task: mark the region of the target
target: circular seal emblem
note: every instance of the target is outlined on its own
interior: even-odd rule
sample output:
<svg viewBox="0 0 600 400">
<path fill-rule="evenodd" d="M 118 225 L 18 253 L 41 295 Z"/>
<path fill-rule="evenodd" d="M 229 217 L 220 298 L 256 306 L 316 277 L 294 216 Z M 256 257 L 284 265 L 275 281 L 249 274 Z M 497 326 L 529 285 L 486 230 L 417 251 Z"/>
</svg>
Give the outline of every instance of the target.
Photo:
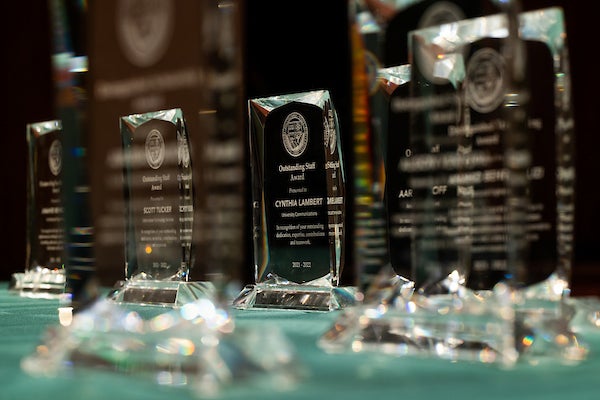
<svg viewBox="0 0 600 400">
<path fill-rule="evenodd" d="M 442 25 L 443 24 L 456 22 L 465 19 L 466 17 L 462 9 L 453 3 L 445 1 L 434 2 L 434 4 L 426 9 L 419 21 L 418 26 L 419 28 L 423 28 Z"/>
<path fill-rule="evenodd" d="M 164 160 L 165 156 L 165 145 L 164 140 L 161 134 L 157 129 L 152 129 L 149 133 L 146 138 L 145 145 L 145 150 L 146 160 L 149 166 L 153 169 L 158 169 L 162 164 Z"/>
<path fill-rule="evenodd" d="M 292 112 L 284 120 L 282 132 L 282 141 L 285 149 L 291 157 L 297 157 L 304 153 L 308 143 L 308 127 L 305 118 L 299 112 Z"/>
<path fill-rule="evenodd" d="M 182 165 L 184 168 L 188 168 L 190 164 L 190 156 L 188 143 L 187 138 L 184 132 L 177 132 L 177 140 L 178 148 L 177 146 L 178 161 L 178 165 Z"/>
<path fill-rule="evenodd" d="M 140 67 L 147 67 L 156 63 L 165 53 L 173 33 L 175 8 L 173 0 L 118 0 L 116 11 L 116 27 L 118 41 L 125 56 L 133 65 Z"/>
<path fill-rule="evenodd" d="M 49 168 L 51 172 L 54 176 L 58 176 L 62 169 L 62 145 L 59 140 L 55 139 L 51 144 L 48 153 L 48 160 Z"/>
<path fill-rule="evenodd" d="M 491 48 L 483 48 L 474 53 L 468 63 L 467 67 L 465 84 L 466 86 L 466 99 L 469 106 L 479 113 L 487 113 L 496 109 L 503 103 L 505 91 L 504 72 L 504 60 L 499 52 Z"/>
</svg>

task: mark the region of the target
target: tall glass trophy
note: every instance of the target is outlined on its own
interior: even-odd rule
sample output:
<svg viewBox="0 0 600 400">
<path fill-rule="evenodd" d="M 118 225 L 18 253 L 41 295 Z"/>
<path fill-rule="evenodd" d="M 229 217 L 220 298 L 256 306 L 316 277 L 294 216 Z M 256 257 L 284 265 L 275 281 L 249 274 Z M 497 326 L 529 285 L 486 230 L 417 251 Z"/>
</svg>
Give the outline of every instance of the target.
<svg viewBox="0 0 600 400">
<path fill-rule="evenodd" d="M 408 33 L 415 29 L 448 23 L 497 11 L 496 7 L 488 3 L 456 0 L 445 1 L 435 0 L 399 0 L 395 1 L 375 0 L 356 0 L 351 9 L 351 37 L 353 56 L 353 106 L 354 130 L 353 134 L 354 166 L 354 257 L 360 297 L 367 302 L 380 302 L 391 296 L 410 296 L 414 286 L 410 278 L 410 251 L 405 240 L 407 231 L 402 226 L 389 228 L 385 220 L 391 218 L 385 206 L 386 170 L 384 166 L 388 153 L 394 158 L 394 141 L 401 140 L 401 135 L 387 136 L 387 128 L 390 91 L 397 85 L 388 81 L 382 84 L 378 74 L 379 69 L 389 69 L 393 76 L 393 69 L 408 63 Z M 397 214 L 394 218 L 406 219 Z M 403 225 L 402 220 L 393 224 Z"/>
<path fill-rule="evenodd" d="M 112 297 L 119 302 L 171 306 L 183 305 L 203 296 L 210 296 L 212 286 L 207 282 L 188 282 L 192 258 L 192 231 L 194 212 L 194 195 L 192 181 L 192 167 L 190 155 L 188 134 L 181 109 L 170 109 L 150 113 L 129 115 L 121 118 L 120 123 L 125 163 L 124 170 L 124 189 L 126 204 L 126 263 L 124 284 Z"/>
<path fill-rule="evenodd" d="M 345 200 L 344 176 L 337 116 L 328 91 L 318 90 L 249 100 L 250 135 L 252 178 L 252 195 L 255 275 L 256 283 L 245 288 L 234 302 L 234 306 L 242 308 L 278 308 L 327 311 L 344 307 L 353 302 L 352 289 L 338 286 L 344 263 L 344 234 Z"/>
<path fill-rule="evenodd" d="M 27 224 L 27 243 L 26 266 L 24 273 L 15 274 L 11 290 L 20 291 L 22 296 L 32 297 L 57 298 L 65 291 L 65 276 L 63 260 L 63 243 L 64 237 L 62 195 L 61 191 L 62 155 L 63 151 L 62 140 L 62 126 L 60 121 L 52 120 L 43 122 L 28 124 L 26 132 L 28 147 Z"/>
<path fill-rule="evenodd" d="M 397 298 L 395 303 L 369 306 L 346 318 L 346 329 L 331 329 L 320 342 L 329 351 L 341 348 L 372 349 L 393 354 L 411 354 L 513 365 L 521 356 L 543 357 L 570 362 L 582 360 L 586 352 L 568 325 L 574 312 L 568 307 L 573 211 L 573 130 L 563 10 L 552 8 L 520 14 L 518 4 L 509 3 L 503 13 L 414 31 L 410 35 L 412 61 L 409 86 L 390 100 L 390 126 L 403 130 L 388 135 L 408 135 L 398 143 L 396 160 L 388 159 L 388 198 L 393 229 L 405 229 L 410 248 L 411 277 L 416 289 L 410 299 Z M 532 85 L 528 77 L 533 76 L 548 85 Z"/>
</svg>

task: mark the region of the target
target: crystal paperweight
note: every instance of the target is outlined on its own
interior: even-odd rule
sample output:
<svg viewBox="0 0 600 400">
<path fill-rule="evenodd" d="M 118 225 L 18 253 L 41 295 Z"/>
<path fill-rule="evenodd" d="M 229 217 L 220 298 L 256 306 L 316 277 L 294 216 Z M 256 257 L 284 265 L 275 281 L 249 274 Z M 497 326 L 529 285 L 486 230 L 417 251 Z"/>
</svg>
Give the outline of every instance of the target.
<svg viewBox="0 0 600 400">
<path fill-rule="evenodd" d="M 505 13 L 414 31 L 410 35 L 412 61 L 410 79 L 392 79 L 397 71 L 386 69 L 387 80 L 394 92 L 390 98 L 389 140 L 386 176 L 391 242 L 404 241 L 400 249 L 391 248 L 391 265 L 398 267 L 409 263 L 410 279 L 414 284 L 414 294 L 396 289 L 373 304 L 365 304 L 349 313 L 321 338 L 321 346 L 332 351 L 350 347 L 355 351 L 374 348 L 385 353 L 423 355 L 512 365 L 521 358 L 537 362 L 541 358 L 570 363 L 585 359 L 586 349 L 570 325 L 575 312 L 568 301 L 572 251 L 574 166 L 573 127 L 567 54 L 562 9 L 552 8 L 516 14 L 516 5 L 509 5 Z M 533 75 L 546 85 L 531 85 Z"/>
<path fill-rule="evenodd" d="M 344 307 L 353 302 L 353 289 L 338 286 L 344 263 L 345 205 L 344 171 L 342 163 L 339 128 L 336 113 L 328 91 L 318 90 L 249 100 L 255 280 L 255 284 L 246 287 L 234 301 L 234 306 L 241 308 L 279 308 L 326 311 Z"/>
<path fill-rule="evenodd" d="M 192 171 L 188 134 L 181 109 L 171 109 L 141 114 L 135 114 L 122 117 L 120 123 L 125 164 L 124 171 L 124 187 L 126 207 L 126 255 L 125 282 L 119 282 L 110 296 L 117 302 L 135 303 L 168 306 L 180 306 L 197 298 L 213 295 L 211 282 L 193 282 L 188 280 L 192 261 L 192 230 L 194 213 Z"/>
<path fill-rule="evenodd" d="M 189 391 L 193 397 L 212 397 L 225 390 L 249 382 L 258 382 L 266 389 L 281 391 L 292 388 L 306 373 L 302 364 L 297 358 L 295 349 L 282 332 L 275 326 L 268 329 L 240 328 L 226 311 L 215 306 L 213 302 L 205 298 L 196 300 L 176 309 L 137 307 L 128 303 L 127 307 L 103 297 L 74 315 L 67 309 L 59 309 L 60 323 L 47 329 L 35 351 L 22 359 L 21 366 L 24 371 L 34 377 L 57 377 L 67 373 L 79 376 L 86 372 L 96 373 L 100 372 L 126 375 L 131 379 L 147 380 L 162 386 L 178 387 Z"/>
<path fill-rule="evenodd" d="M 25 272 L 14 274 L 10 288 L 27 297 L 58 298 L 62 295 L 65 289 L 65 277 L 63 255 L 64 245 L 63 206 L 61 190 L 62 182 L 62 123 L 57 120 L 28 124 L 26 133 L 28 149 L 27 202 L 27 255 Z"/>
</svg>

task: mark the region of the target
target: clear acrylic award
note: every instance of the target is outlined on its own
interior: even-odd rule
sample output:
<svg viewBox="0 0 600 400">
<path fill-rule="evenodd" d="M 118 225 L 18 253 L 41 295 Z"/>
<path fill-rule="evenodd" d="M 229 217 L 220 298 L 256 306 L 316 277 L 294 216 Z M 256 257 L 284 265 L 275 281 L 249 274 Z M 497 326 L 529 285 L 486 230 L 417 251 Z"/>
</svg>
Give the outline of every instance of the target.
<svg viewBox="0 0 600 400">
<path fill-rule="evenodd" d="M 568 301 L 572 249 L 573 193 L 573 129 L 567 55 L 562 10 L 555 8 L 519 13 L 517 4 L 509 4 L 504 13 L 414 31 L 410 34 L 412 61 L 409 85 L 390 98 L 390 137 L 399 136 L 395 156 L 388 153 L 387 180 L 390 231 L 406 242 L 410 252 L 410 269 L 416 292 L 409 298 L 398 296 L 390 302 L 368 305 L 347 315 L 321 339 L 321 345 L 332 352 L 346 347 L 354 350 L 373 349 L 396 355 L 411 354 L 512 365 L 521 357 L 544 357 L 563 362 L 579 361 L 587 354 L 569 325 L 574 312 Z M 392 247 L 392 263 L 402 260 Z M 531 75 L 547 85 L 532 85 Z"/>
<path fill-rule="evenodd" d="M 255 264 L 255 284 L 246 287 L 234 302 L 234 306 L 242 308 L 263 307 L 326 311 L 341 308 L 353 302 L 352 289 L 338 286 L 344 263 L 345 201 L 344 174 L 337 116 L 328 91 L 318 90 L 308 92 L 254 99 L 249 100 L 254 250 Z"/>
<path fill-rule="evenodd" d="M 134 114 L 122 117 L 120 123 L 125 163 L 124 170 L 124 189 L 126 204 L 126 254 L 125 283 L 112 295 L 115 301 L 156 305 L 182 305 L 202 296 L 210 295 L 212 286 L 206 282 L 194 282 L 188 281 L 192 260 L 192 233 L 194 210 L 192 176 L 192 167 L 189 149 L 189 140 L 182 111 L 178 108 L 142 114 Z"/>
<path fill-rule="evenodd" d="M 63 150 L 62 139 L 62 123 L 57 120 L 28 124 L 26 130 L 28 149 L 27 202 L 27 240 L 26 267 L 24 272 L 15 274 L 11 290 L 20 291 L 21 295 L 29 297 L 58 298 L 62 295 L 65 289 L 65 276 L 63 255 L 64 249 L 64 243 L 63 206 L 61 189 L 62 185 Z"/>
</svg>

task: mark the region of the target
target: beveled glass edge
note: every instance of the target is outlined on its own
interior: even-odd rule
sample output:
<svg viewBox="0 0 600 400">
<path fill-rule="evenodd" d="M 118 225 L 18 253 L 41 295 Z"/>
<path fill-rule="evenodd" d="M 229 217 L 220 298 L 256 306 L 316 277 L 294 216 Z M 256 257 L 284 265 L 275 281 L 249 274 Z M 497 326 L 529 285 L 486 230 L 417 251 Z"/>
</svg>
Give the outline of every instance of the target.
<svg viewBox="0 0 600 400">
<path fill-rule="evenodd" d="M 325 104 L 330 98 L 330 94 L 328 90 L 324 89 L 316 90 L 271 96 L 267 97 L 254 98 L 249 100 L 249 108 L 257 111 L 262 110 L 261 115 L 267 116 L 266 115 L 275 109 L 292 102 L 296 102 L 312 104 L 317 106 L 323 108 Z"/>
<path fill-rule="evenodd" d="M 28 123 L 26 128 L 27 130 L 27 136 L 28 140 L 33 140 L 33 139 L 44 135 L 48 133 L 53 131 L 62 130 L 62 122 L 59 120 L 50 120 L 46 121 L 32 123 Z"/>
<path fill-rule="evenodd" d="M 478 17 L 432 27 L 418 29 L 408 32 L 409 53 L 413 50 L 414 37 L 418 36 L 425 44 L 433 44 L 446 52 L 454 51 L 465 45 L 470 44 L 483 38 L 504 38 L 508 36 L 508 17 L 502 13 Z M 522 39 L 537 40 L 548 44 L 554 55 L 558 54 L 565 45 L 564 24 L 564 17 L 562 7 L 549 7 L 525 12 L 519 13 L 520 29 L 519 35 Z"/>
<path fill-rule="evenodd" d="M 404 65 L 394 66 L 392 67 L 382 68 L 377 71 L 377 79 L 379 80 L 380 86 L 384 89 L 386 93 L 390 94 L 398 87 L 410 82 L 411 78 L 411 68 L 412 68 L 410 64 L 406 64 Z"/>
<path fill-rule="evenodd" d="M 174 123 L 179 119 L 183 119 L 183 111 L 179 108 L 171 108 L 173 109 L 168 109 L 142 113 L 131 114 L 120 117 L 121 122 L 127 126 L 131 129 L 135 129 L 150 119 L 157 119 L 166 121 Z"/>
</svg>

